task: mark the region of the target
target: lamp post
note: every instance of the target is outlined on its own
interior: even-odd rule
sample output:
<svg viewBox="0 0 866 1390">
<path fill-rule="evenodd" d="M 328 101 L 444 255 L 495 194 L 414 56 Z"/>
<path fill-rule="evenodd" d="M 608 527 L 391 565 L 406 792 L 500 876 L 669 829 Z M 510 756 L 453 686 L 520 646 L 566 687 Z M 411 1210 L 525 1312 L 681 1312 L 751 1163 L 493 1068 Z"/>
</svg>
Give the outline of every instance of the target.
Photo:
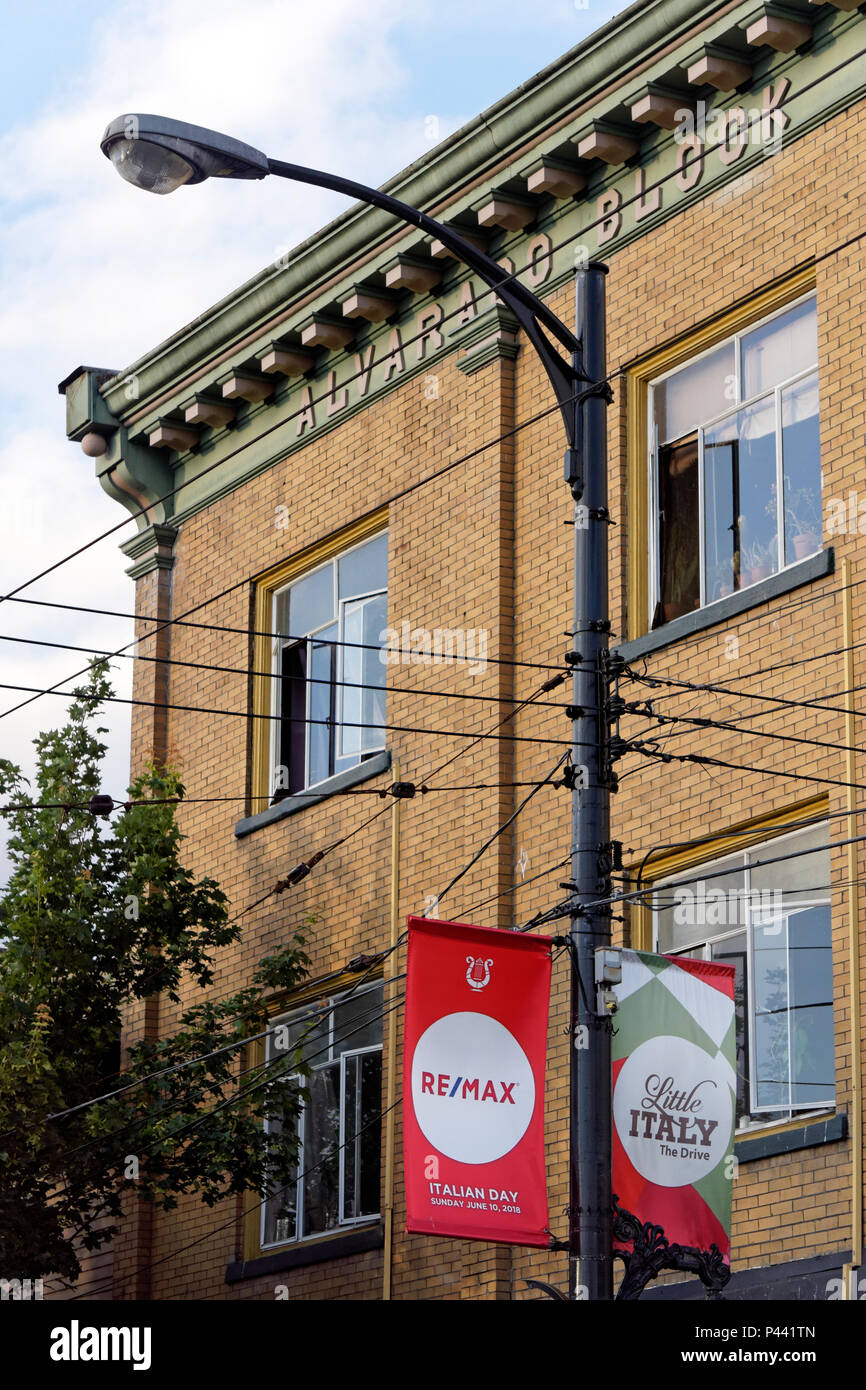
<svg viewBox="0 0 866 1390">
<path fill-rule="evenodd" d="M 610 1033 L 595 1007 L 594 951 L 610 942 L 610 907 L 594 907 L 596 899 L 608 897 L 609 805 L 610 784 L 605 667 L 609 628 L 607 611 L 606 406 L 611 395 L 604 382 L 605 266 L 591 263 L 577 272 L 577 334 L 568 329 L 536 295 L 453 229 L 387 193 L 343 177 L 278 160 L 221 133 L 155 115 L 127 114 L 109 123 L 100 146 L 125 180 L 146 191 L 162 195 L 209 178 L 258 179 L 271 175 L 340 192 L 384 211 L 436 238 L 483 281 L 512 312 L 543 363 L 559 406 L 566 434 L 565 477 L 575 502 L 574 561 L 573 705 L 571 709 L 574 766 L 572 837 L 570 1092 L 569 1292 L 575 1299 L 579 1283 L 589 1300 L 608 1300 L 612 1295 Z"/>
</svg>

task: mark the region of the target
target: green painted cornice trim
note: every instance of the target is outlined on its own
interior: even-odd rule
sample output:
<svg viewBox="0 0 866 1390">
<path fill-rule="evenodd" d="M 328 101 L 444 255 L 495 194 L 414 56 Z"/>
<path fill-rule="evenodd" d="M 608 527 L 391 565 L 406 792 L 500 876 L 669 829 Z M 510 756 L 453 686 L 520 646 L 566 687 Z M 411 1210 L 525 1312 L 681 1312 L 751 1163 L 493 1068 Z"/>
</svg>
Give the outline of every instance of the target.
<svg viewBox="0 0 866 1390">
<path fill-rule="evenodd" d="M 456 362 L 457 369 L 466 375 L 471 375 L 494 360 L 514 360 L 520 351 L 519 324 L 515 317 L 504 305 L 496 304 L 478 318 L 461 336 L 460 345 L 469 349 Z"/>
<path fill-rule="evenodd" d="M 174 543 L 178 534 L 178 527 L 155 523 L 138 532 L 120 546 L 121 551 L 135 562 L 125 572 L 134 580 L 156 569 L 172 569 L 175 562 L 173 552 Z"/>
<path fill-rule="evenodd" d="M 95 462 L 102 487 L 131 511 L 148 508 L 136 521 L 143 533 L 153 522 L 178 524 L 345 422 L 404 383 L 430 372 L 447 357 L 466 375 L 518 351 L 516 323 L 464 267 L 452 261 L 443 265 L 444 281 L 432 295 L 404 295 L 397 315 L 384 325 L 359 324 L 355 341 L 346 349 L 322 354 L 305 380 L 276 378 L 268 402 L 241 408 L 231 426 L 206 430 L 195 448 L 177 454 L 147 446 L 148 435 L 160 415 L 172 417 L 192 394 L 217 390 L 216 381 L 241 368 L 271 341 L 291 338 L 291 327 L 333 303 L 350 281 L 368 277 L 409 250 L 417 233 L 388 219 L 389 234 L 372 246 L 368 229 L 379 213 L 357 206 L 297 250 L 287 271 L 268 270 L 268 287 L 255 280 L 221 303 L 249 313 L 257 284 L 261 311 L 243 340 L 221 337 L 228 320 L 216 308 L 143 360 L 156 373 L 164 371 L 174 348 L 191 352 L 186 375 L 166 377 L 161 395 L 144 399 L 144 381 L 132 367 L 105 384 L 105 372 L 79 368 L 64 383 L 71 438 L 93 427 L 109 436 L 106 454 Z M 751 145 L 736 163 L 722 166 L 709 146 L 703 179 L 687 192 L 669 184 L 676 146 L 671 132 L 647 130 L 638 159 L 625 166 L 594 167 L 586 193 L 574 199 L 542 201 L 533 228 L 497 236 L 494 254 L 510 271 L 516 268 L 545 300 L 574 277 L 573 246 L 589 237 L 591 251 L 607 260 L 675 215 L 755 170 L 767 156 Z M 840 13 L 824 5 L 813 14 L 814 38 L 806 54 L 781 55 L 761 48 L 747 54 L 754 75 L 747 91 L 711 97 L 715 111 L 762 102 L 761 93 L 802 68 L 803 75 L 783 101 L 794 122 L 782 140 L 785 147 L 866 94 L 866 79 L 859 54 L 863 35 L 863 12 Z M 499 152 L 499 168 L 486 174 L 488 186 L 527 170 L 545 150 L 560 147 L 595 114 L 614 111 L 637 82 L 654 83 L 702 47 L 731 36 L 750 7 L 749 0 L 711 9 L 712 14 L 648 56 L 642 53 L 576 115 L 575 102 L 546 128 L 535 129 L 518 150 Z M 329 234 L 356 241 L 362 229 L 361 250 L 351 259 L 339 258 L 328 288 L 303 279 L 303 270 L 333 257 L 334 245 L 321 247 Z M 637 219 L 628 202 L 640 170 L 669 181 L 661 205 Z M 620 230 L 595 253 L 594 221 L 602 194 L 626 199 Z M 293 273 L 307 292 L 304 303 L 278 297 L 284 321 L 276 325 L 263 315 L 274 310 L 264 296 Z M 486 170 L 474 169 L 476 186 L 463 188 L 444 216 L 477 202 Z M 394 335 L 406 343 L 405 360 L 396 372 L 388 367 Z M 412 334 L 445 309 L 443 331 L 433 328 L 420 344 Z M 499 105 L 512 108 L 521 92 L 536 93 L 542 74 Z M 816 71 L 840 74 L 809 97 Z M 674 13 L 684 8 L 671 0 L 638 9 Z M 411 169 L 424 169 L 451 145 L 447 143 Z M 585 50 L 583 45 L 546 71 L 555 72 Z M 123 417 L 122 424 L 109 412 L 105 389 Z M 305 421 L 310 392 L 318 403 Z M 165 504 L 156 498 L 180 488 Z"/>
<path fill-rule="evenodd" d="M 731 12 L 737 7 L 728 0 L 708 6 L 704 0 L 641 0 L 462 128 L 442 144 L 384 184 L 382 188 L 415 206 L 433 208 L 470 181 L 475 181 L 492 165 L 507 160 L 508 151 L 543 135 L 545 127 L 587 103 L 619 75 L 700 23 L 704 27 L 714 16 Z M 366 260 L 382 241 L 395 235 L 395 219 L 382 211 L 358 203 L 294 249 L 286 266 L 267 268 L 126 369 L 102 389 L 111 411 L 119 420 L 132 413 L 123 389 L 135 378 L 138 409 L 219 350 L 227 348 L 299 298 L 307 298 L 330 277 L 346 273 L 360 259 Z"/>
</svg>

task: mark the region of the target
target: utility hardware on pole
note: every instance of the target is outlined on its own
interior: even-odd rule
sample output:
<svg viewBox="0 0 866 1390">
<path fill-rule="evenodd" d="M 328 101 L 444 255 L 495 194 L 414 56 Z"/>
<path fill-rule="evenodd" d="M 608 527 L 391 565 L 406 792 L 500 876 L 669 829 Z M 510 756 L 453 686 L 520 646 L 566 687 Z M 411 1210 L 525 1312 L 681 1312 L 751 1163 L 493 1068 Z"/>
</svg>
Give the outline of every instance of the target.
<svg viewBox="0 0 866 1390">
<path fill-rule="evenodd" d="M 565 476 L 575 502 L 574 629 L 570 661 L 573 671 L 573 768 L 568 771 L 573 797 L 570 901 L 572 962 L 569 1239 L 570 1297 L 612 1298 L 611 1122 L 610 1019 L 596 1010 L 595 950 L 610 945 L 610 906 L 593 904 L 609 898 L 612 852 L 609 834 L 612 747 L 608 735 L 608 641 L 606 411 L 612 395 L 605 377 L 605 266 L 594 262 L 576 272 L 576 335 L 522 282 L 448 226 L 387 193 L 341 176 L 266 157 L 264 153 L 219 132 L 154 115 L 127 113 L 108 124 L 101 147 L 125 180 L 146 191 L 163 194 L 208 178 L 261 179 L 270 175 L 338 191 L 384 211 L 437 239 L 476 273 L 511 310 L 541 360 L 556 397 L 566 432 Z"/>
</svg>

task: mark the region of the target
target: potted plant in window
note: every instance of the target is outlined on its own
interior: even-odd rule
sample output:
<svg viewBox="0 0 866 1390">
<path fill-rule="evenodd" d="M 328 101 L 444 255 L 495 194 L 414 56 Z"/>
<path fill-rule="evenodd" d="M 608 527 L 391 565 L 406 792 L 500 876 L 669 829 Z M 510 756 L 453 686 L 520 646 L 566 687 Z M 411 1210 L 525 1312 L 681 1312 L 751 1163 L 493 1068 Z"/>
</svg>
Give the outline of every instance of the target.
<svg viewBox="0 0 866 1390">
<path fill-rule="evenodd" d="M 708 601 L 713 601 L 727 596 L 734 592 L 735 572 L 735 565 L 738 561 L 738 557 L 717 563 L 710 568 L 707 577 L 707 595 Z"/>
<path fill-rule="evenodd" d="M 755 584 L 766 578 L 775 571 L 777 564 L 777 544 L 775 536 L 766 542 L 755 540 L 743 547 L 742 554 L 742 580 L 744 586 Z"/>
<path fill-rule="evenodd" d="M 819 548 L 822 528 L 817 493 L 815 489 L 807 487 L 791 489 L 786 479 L 786 529 L 792 540 L 795 558 L 802 559 L 812 554 Z"/>
</svg>

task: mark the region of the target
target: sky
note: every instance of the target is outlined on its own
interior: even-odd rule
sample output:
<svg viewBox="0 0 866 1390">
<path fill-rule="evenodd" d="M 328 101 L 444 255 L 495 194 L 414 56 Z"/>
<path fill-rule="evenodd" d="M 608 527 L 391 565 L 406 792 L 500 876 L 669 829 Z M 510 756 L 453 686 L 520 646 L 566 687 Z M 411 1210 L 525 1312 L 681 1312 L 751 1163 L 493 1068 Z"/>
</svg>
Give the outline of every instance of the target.
<svg viewBox="0 0 866 1390">
<path fill-rule="evenodd" d="M 127 514 L 98 487 L 91 460 L 65 438 L 65 407 L 56 385 L 80 364 L 121 370 L 340 212 L 347 202 L 333 193 L 268 180 L 252 183 L 211 181 L 165 198 L 148 197 L 120 181 L 98 147 L 108 120 L 127 111 L 155 112 L 225 131 L 278 157 L 382 183 L 624 9 L 598 0 L 546 0 L 540 7 L 516 0 L 248 0 L 147 0 L 26 0 L 0 0 L 0 435 L 0 596 L 122 520 Z M 2 686 L 46 687 L 79 670 L 93 651 L 116 648 L 132 638 L 130 621 L 7 601 L 0 606 L 0 754 L 33 773 L 32 738 L 62 723 L 68 701 L 50 694 L 7 714 L 28 695 Z M 20 597 L 132 612 L 135 590 L 118 544 L 135 533 L 130 524 L 28 588 Z M 128 776 L 129 706 L 113 705 L 110 714 L 105 791 L 121 799 Z M 114 662 L 115 693 L 130 694 L 130 661 Z M 35 645 L 31 639 L 83 647 L 82 652 Z M 6 875 L 0 823 L 0 883 Z"/>
</svg>

